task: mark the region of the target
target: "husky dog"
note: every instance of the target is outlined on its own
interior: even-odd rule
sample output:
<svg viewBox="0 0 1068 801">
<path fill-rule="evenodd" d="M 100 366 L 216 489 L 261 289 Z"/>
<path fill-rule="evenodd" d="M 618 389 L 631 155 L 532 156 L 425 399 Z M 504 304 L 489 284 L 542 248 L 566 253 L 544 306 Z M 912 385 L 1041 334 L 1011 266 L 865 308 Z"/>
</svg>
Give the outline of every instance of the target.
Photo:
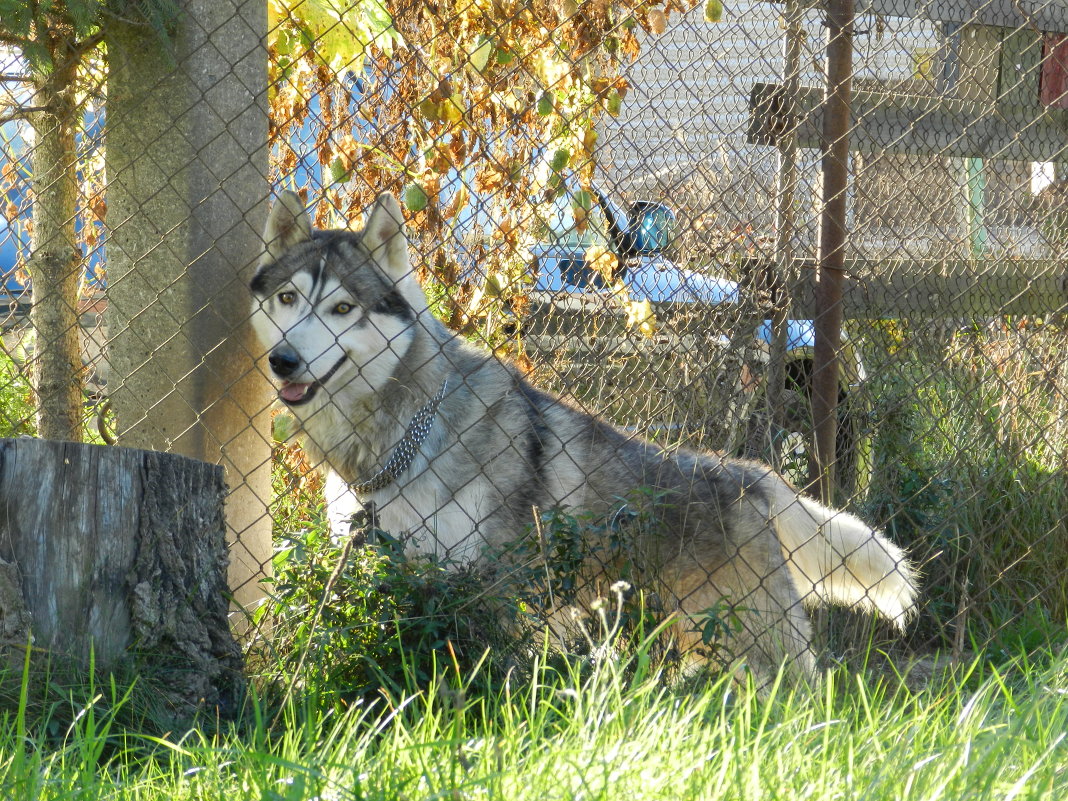
<svg viewBox="0 0 1068 801">
<path fill-rule="evenodd" d="M 737 624 L 732 647 L 756 672 L 772 673 L 786 660 L 812 676 L 815 667 L 805 606 L 838 602 L 878 614 L 901 626 L 914 610 L 916 577 L 903 551 L 857 518 L 804 498 L 767 466 L 717 454 L 667 448 L 645 441 L 530 385 L 516 369 L 453 334 L 431 314 L 425 294 L 413 276 L 401 209 L 391 194 L 379 196 L 362 231 L 314 230 L 299 197 L 285 192 L 271 211 L 265 233 L 265 250 L 251 283 L 254 327 L 261 340 L 282 401 L 295 418 L 308 452 L 364 506 L 372 506 L 382 530 L 410 533 L 422 549 L 468 559 L 503 550 L 529 533 L 539 510 L 571 509 L 605 517 L 618 513 L 619 500 L 644 487 L 656 505 L 656 530 L 644 530 L 633 552 L 642 554 L 644 575 L 656 575 L 678 611 L 680 640 L 696 644 L 702 614 L 727 601 Z M 612 565 L 587 565 L 603 586 L 613 582 Z"/>
</svg>

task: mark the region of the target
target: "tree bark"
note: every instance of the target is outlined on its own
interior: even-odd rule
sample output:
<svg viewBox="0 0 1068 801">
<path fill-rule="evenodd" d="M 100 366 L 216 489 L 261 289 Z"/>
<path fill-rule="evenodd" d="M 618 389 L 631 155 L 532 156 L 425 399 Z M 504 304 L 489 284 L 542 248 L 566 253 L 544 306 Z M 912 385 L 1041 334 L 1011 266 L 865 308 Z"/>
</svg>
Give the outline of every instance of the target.
<svg viewBox="0 0 1068 801">
<path fill-rule="evenodd" d="M 77 206 L 77 156 L 74 133 L 78 109 L 71 97 L 73 90 L 73 65 L 59 68 L 71 74 L 38 75 L 33 105 L 47 108 L 30 115 L 36 139 L 32 155 L 33 223 L 31 255 L 28 263 L 32 292 L 31 323 L 35 336 L 33 383 L 37 401 L 36 419 L 39 436 L 49 439 L 81 441 L 82 435 L 83 376 L 77 306 L 79 297 L 81 253 L 76 241 L 75 222 Z"/>
<path fill-rule="evenodd" d="M 167 700 L 179 711 L 207 704 L 227 714 L 237 704 L 242 686 L 241 655 L 228 626 L 226 530 L 222 510 L 225 491 L 222 467 L 163 452 L 30 439 L 0 439 L 0 569 L 6 561 L 16 567 L 25 614 L 20 617 L 8 582 L 0 582 L 0 629 L 4 644 L 13 644 L 27 621 L 34 646 L 88 663 L 91 653 L 96 665 L 108 669 L 137 658 L 139 670 L 165 670 L 173 696 Z M 0 570 L 0 580 L 12 571 Z"/>
<path fill-rule="evenodd" d="M 231 492 L 226 505 L 231 541 L 231 587 L 237 605 L 251 610 L 265 598 L 260 580 L 270 571 L 271 558 L 269 400 L 267 383 L 256 363 L 258 348 L 251 335 L 247 284 L 261 250 L 267 198 L 266 5 L 260 0 L 182 0 L 173 42 L 162 46 L 152 28 L 113 20 L 106 28 L 109 64 L 107 137 L 109 392 L 116 418 L 119 442 L 126 446 L 170 451 L 225 465 Z"/>
</svg>

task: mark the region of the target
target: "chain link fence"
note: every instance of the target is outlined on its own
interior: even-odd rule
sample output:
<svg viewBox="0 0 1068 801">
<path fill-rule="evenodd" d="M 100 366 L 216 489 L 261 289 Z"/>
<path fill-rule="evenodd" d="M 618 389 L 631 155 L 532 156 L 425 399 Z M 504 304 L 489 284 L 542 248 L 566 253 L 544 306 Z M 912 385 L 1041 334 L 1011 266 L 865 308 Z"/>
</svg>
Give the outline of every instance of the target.
<svg viewBox="0 0 1068 801">
<path fill-rule="evenodd" d="M 509 610 L 541 608 L 564 640 L 575 635 L 564 607 L 619 603 L 636 625 L 683 610 L 668 650 L 698 649 L 717 657 L 850 656 L 877 640 L 898 658 L 990 650 L 1006 655 L 1064 640 L 1068 425 L 1065 149 L 1068 145 L 1068 6 L 1058 0 L 862 0 L 846 23 L 851 63 L 843 217 L 835 219 L 828 188 L 828 9 L 816 2 L 536 2 L 408 3 L 269 0 L 265 28 L 260 6 L 177 7 L 168 64 L 149 74 L 137 68 L 153 48 L 121 47 L 154 26 L 109 16 L 43 72 L 40 53 L 4 37 L 0 263 L 3 278 L 2 433 L 172 449 L 228 464 L 235 595 L 244 605 L 293 582 L 330 594 L 307 554 L 347 535 L 350 515 L 371 500 L 380 538 L 395 561 L 426 553 L 466 581 L 489 563 L 523 565 Z M 285 365 L 296 324 L 259 323 L 282 337 L 264 345 L 248 335 L 249 281 L 260 258 L 265 207 L 286 190 L 298 191 L 316 229 L 362 229 L 378 193 L 392 191 L 404 208 L 412 267 L 442 328 L 515 369 L 494 374 L 466 350 L 411 351 L 403 321 L 421 320 L 407 284 L 373 290 L 357 268 L 367 253 L 339 246 L 308 268 L 308 283 L 260 281 L 261 314 L 322 300 L 319 269 L 345 274 L 330 314 L 356 306 L 375 333 L 322 322 L 329 336 Z M 919 611 L 899 637 L 892 626 L 843 610 L 814 611 L 811 644 L 800 607 L 805 582 L 783 566 L 803 544 L 761 551 L 771 515 L 763 472 L 710 457 L 695 469 L 682 447 L 770 464 L 798 490 L 824 499 L 866 521 L 907 551 L 920 576 Z M 664 500 L 640 438 L 649 438 L 715 495 Z M 355 363 L 348 396 L 316 364 L 340 345 Z M 592 498 L 609 467 L 637 461 L 630 493 Z M 325 431 L 306 411 L 330 397 L 330 441 L 302 449 L 294 430 Z M 818 400 L 833 413 L 834 456 L 817 449 Z M 389 465 L 393 481 L 356 499 L 348 486 Z M 548 490 L 546 471 L 591 475 L 570 494 Z M 529 518 L 502 541 L 496 512 L 525 506 Z M 819 362 L 824 315 L 841 312 L 844 325 L 830 327 L 834 362 Z M 193 87 L 179 104 L 163 88 L 185 69 Z M 819 248 L 828 224 L 848 232 L 840 253 Z M 612 421 L 617 433 L 590 435 L 597 425 L 567 408 Z M 234 176 L 250 172 L 251 197 L 234 197 Z M 426 600 L 445 591 L 405 574 Z M 375 611 L 430 609 L 389 599 Z M 74 99 L 63 119 L 47 92 Z M 228 272 L 196 272 L 200 264 L 221 258 Z M 514 377 L 564 398 L 560 408 Z M 867 586 L 852 599 L 863 607 L 880 593 Z M 152 266 L 161 254 L 180 265 L 170 273 Z M 364 352 L 376 342 L 382 378 Z M 400 442 L 412 454 L 390 464 Z"/>
</svg>

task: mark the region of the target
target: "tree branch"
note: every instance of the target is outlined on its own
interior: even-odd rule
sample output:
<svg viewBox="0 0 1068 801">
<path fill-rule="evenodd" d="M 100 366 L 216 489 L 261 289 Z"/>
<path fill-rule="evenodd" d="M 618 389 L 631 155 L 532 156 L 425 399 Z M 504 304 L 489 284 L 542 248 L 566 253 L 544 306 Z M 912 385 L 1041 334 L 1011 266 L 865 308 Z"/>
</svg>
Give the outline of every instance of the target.
<svg viewBox="0 0 1068 801">
<path fill-rule="evenodd" d="M 0 44 L 10 45 L 21 49 L 33 40 L 19 37 L 0 32 Z"/>
<path fill-rule="evenodd" d="M 98 31 L 87 37 L 79 41 L 74 42 L 69 49 L 67 55 L 72 59 L 77 60 L 81 60 L 84 55 L 99 44 L 104 40 L 104 34 L 102 30 Z"/>
<path fill-rule="evenodd" d="M 49 110 L 47 106 L 21 106 L 17 108 L 12 108 L 0 114 L 0 124 L 4 124 L 14 121 L 27 119 L 32 113 Z"/>
</svg>

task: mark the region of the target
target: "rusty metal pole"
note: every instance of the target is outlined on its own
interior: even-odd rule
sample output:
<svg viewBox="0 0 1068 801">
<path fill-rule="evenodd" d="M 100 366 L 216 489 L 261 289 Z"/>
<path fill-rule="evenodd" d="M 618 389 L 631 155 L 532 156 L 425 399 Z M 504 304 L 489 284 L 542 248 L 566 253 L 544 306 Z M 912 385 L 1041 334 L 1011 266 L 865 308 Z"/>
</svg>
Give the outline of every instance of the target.
<svg viewBox="0 0 1068 801">
<path fill-rule="evenodd" d="M 823 189 L 820 231 L 819 267 L 816 304 L 812 407 L 815 432 L 816 461 L 814 478 L 824 503 L 832 503 L 833 497 L 839 384 L 838 353 L 841 342 L 842 312 L 841 306 L 842 284 L 846 238 L 846 192 L 848 180 L 848 135 L 851 125 L 851 92 L 854 4 L 853 0 L 827 0 L 828 39 L 822 163 Z"/>
</svg>

